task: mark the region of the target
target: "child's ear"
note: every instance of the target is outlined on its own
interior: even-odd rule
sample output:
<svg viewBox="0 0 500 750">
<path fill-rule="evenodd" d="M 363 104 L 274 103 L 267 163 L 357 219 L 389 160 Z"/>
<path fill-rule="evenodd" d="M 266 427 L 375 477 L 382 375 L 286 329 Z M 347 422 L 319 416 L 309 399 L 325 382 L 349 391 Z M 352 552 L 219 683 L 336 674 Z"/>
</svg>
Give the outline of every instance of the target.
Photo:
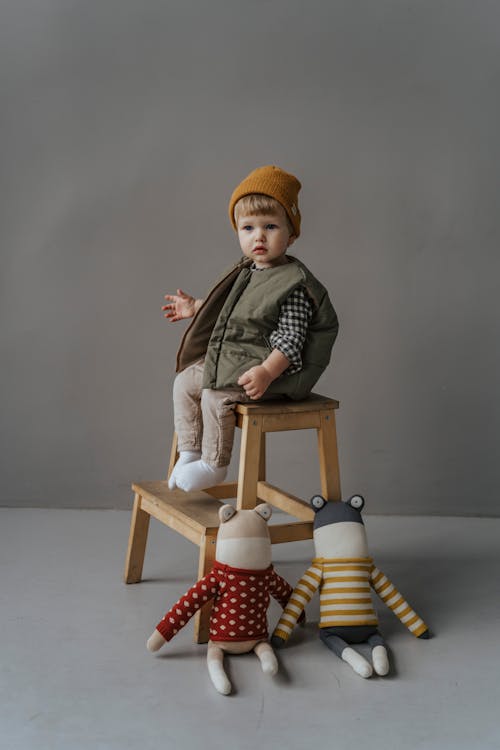
<svg viewBox="0 0 500 750">
<path fill-rule="evenodd" d="M 289 247 L 294 243 L 297 238 L 296 235 L 291 234 L 289 237 L 288 242 L 287 248 L 288 247 Z"/>
</svg>

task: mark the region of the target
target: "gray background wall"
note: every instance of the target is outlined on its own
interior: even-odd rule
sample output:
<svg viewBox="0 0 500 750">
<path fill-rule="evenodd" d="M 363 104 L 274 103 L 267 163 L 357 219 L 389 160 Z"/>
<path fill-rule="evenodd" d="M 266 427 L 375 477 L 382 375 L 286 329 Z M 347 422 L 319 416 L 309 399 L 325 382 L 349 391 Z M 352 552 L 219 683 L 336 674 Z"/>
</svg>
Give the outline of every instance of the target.
<svg viewBox="0 0 500 750">
<path fill-rule="evenodd" d="M 364 492 L 371 513 L 499 514 L 498 387 L 499 173 L 500 5 L 494 2 L 363 0 L 190 1 L 116 0 L 6 0 L 0 5 L 1 182 L 0 186 L 2 443 L 0 451 L 3 505 L 128 507 L 131 480 L 165 475 L 172 426 L 171 389 L 175 353 L 184 324 L 170 325 L 160 315 L 163 294 L 181 287 L 201 296 L 214 277 L 240 254 L 226 215 L 227 199 L 235 184 L 254 166 L 275 162 L 302 178 L 303 235 L 294 250 L 328 286 L 339 314 L 342 328 L 331 365 L 316 390 L 342 401 L 337 423 L 344 493 Z M 313 433 L 299 433 L 271 438 L 271 479 L 306 497 L 319 489 Z"/>
</svg>

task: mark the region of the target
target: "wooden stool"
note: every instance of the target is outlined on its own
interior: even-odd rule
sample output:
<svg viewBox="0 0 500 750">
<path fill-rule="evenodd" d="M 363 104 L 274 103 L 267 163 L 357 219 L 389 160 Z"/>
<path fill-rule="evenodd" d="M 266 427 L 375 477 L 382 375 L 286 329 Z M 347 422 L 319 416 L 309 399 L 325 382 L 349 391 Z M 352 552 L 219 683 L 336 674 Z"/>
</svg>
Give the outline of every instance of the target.
<svg viewBox="0 0 500 750">
<path fill-rule="evenodd" d="M 317 429 L 321 488 L 323 496 L 329 500 L 340 500 L 340 484 L 335 419 L 335 411 L 339 405 L 337 401 L 314 394 L 305 400 L 298 402 L 281 400 L 237 405 L 235 411 L 237 425 L 242 431 L 238 482 L 227 482 L 200 492 L 186 492 L 168 489 L 168 481 L 150 481 L 131 484 L 135 493 L 125 571 L 125 583 L 135 583 L 141 580 L 150 519 L 151 515 L 200 547 L 198 577 L 205 575 L 213 565 L 217 532 L 219 523 L 218 512 L 223 502 L 230 498 L 236 498 L 237 509 L 252 509 L 259 502 L 267 502 L 300 520 L 294 522 L 270 525 L 269 530 L 272 544 L 312 539 L 312 521 L 314 514 L 308 503 L 266 481 L 265 437 L 267 432 L 309 429 Z M 195 615 L 195 642 L 205 643 L 209 636 L 210 602 Z M 177 437 L 174 433 L 168 477 L 177 461 Z"/>
</svg>

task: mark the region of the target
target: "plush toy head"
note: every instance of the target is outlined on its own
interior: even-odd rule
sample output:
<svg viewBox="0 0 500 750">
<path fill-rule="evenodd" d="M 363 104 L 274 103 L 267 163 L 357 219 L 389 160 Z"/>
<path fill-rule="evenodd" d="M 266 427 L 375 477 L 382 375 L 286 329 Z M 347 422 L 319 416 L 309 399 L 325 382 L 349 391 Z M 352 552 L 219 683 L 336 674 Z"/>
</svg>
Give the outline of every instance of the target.
<svg viewBox="0 0 500 750">
<path fill-rule="evenodd" d="M 223 505 L 219 512 L 220 523 L 216 545 L 216 560 L 220 563 L 226 564 L 240 569 L 261 570 L 267 569 L 271 565 L 272 551 L 267 522 L 272 514 L 271 507 L 264 503 L 251 510 L 237 510 L 230 505 Z"/>
<path fill-rule="evenodd" d="M 315 495 L 311 500 L 311 505 L 315 513 L 313 532 L 316 556 L 329 559 L 338 558 L 367 557 L 368 553 L 367 538 L 361 514 L 364 504 L 364 498 L 360 495 L 354 495 L 346 501 L 338 502 L 329 502 L 319 495 Z"/>
</svg>

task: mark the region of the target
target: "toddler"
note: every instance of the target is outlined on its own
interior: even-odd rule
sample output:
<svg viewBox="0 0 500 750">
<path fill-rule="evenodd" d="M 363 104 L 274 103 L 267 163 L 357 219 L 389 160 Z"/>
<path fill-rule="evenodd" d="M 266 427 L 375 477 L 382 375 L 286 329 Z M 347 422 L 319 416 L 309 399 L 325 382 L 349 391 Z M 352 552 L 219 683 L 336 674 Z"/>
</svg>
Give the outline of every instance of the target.
<svg viewBox="0 0 500 750">
<path fill-rule="evenodd" d="M 238 238 L 244 257 L 218 281 L 202 301 L 178 289 L 176 294 L 166 295 L 165 316 L 173 322 L 186 318 L 194 318 L 183 337 L 177 357 L 177 374 L 173 390 L 175 427 L 178 437 L 179 458 L 169 480 L 170 489 L 179 488 L 186 491 L 203 490 L 225 480 L 233 444 L 235 426 L 234 405 L 260 399 L 286 397 L 298 400 L 306 397 L 328 364 L 338 329 L 337 316 L 324 287 L 299 260 L 285 253 L 300 234 L 301 215 L 298 206 L 298 195 L 301 185 L 296 177 L 275 166 L 264 166 L 253 171 L 236 187 L 230 199 L 229 216 Z"/>
</svg>

